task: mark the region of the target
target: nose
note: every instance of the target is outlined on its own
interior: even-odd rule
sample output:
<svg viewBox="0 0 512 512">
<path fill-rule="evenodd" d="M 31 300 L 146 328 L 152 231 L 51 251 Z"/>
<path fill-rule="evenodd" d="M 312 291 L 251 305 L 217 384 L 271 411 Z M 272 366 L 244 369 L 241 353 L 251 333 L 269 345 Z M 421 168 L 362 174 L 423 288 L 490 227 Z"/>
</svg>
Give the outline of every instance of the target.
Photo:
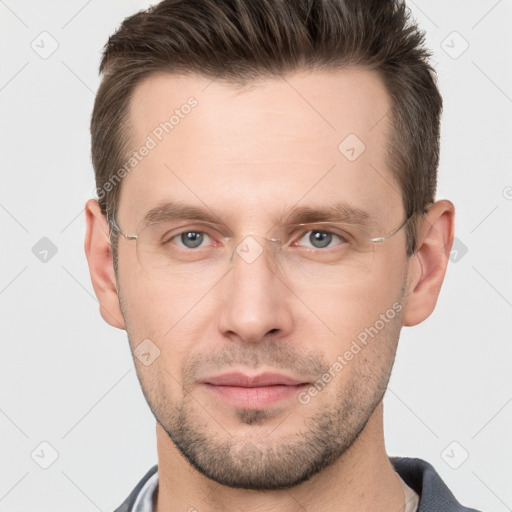
<svg viewBox="0 0 512 512">
<path fill-rule="evenodd" d="M 264 341 L 270 336 L 283 336 L 292 330 L 292 292 L 284 283 L 282 277 L 277 274 L 271 263 L 272 251 L 251 237 L 247 237 L 237 248 L 233 257 L 232 268 L 222 283 L 222 296 L 218 321 L 218 329 L 225 336 L 234 340 L 253 343 Z"/>
</svg>

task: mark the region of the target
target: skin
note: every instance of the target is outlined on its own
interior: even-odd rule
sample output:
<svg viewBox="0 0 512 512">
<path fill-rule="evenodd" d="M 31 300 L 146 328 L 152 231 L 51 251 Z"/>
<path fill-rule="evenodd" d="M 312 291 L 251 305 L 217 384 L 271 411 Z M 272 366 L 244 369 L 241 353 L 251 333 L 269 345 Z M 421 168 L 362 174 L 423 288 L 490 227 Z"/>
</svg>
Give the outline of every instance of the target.
<svg viewBox="0 0 512 512">
<path fill-rule="evenodd" d="M 195 279 L 167 281 L 150 279 L 140 266 L 134 241 L 120 240 L 117 276 L 113 266 L 106 222 L 93 199 L 86 204 L 87 230 L 85 245 L 93 285 L 103 318 L 113 326 L 127 330 L 132 351 L 148 337 L 160 350 L 160 355 L 149 367 L 134 359 L 141 386 L 156 420 L 159 478 L 157 510 L 245 511 L 302 509 L 332 511 L 403 510 L 404 496 L 401 484 L 387 456 L 384 442 L 382 397 L 389 378 L 402 325 L 414 326 L 432 314 L 442 285 L 453 240 L 454 206 L 444 199 L 433 204 L 419 230 L 419 248 L 413 256 L 407 259 L 405 229 L 350 265 L 349 279 L 319 283 L 308 278 L 291 283 L 275 272 L 266 254 L 250 264 L 236 257 L 230 271 L 214 285 Z M 130 107 L 133 147 L 138 148 L 156 127 L 192 95 L 199 103 L 123 180 L 117 219 L 125 234 L 135 233 L 144 214 L 158 203 L 173 200 L 205 207 L 226 219 L 235 234 L 266 233 L 286 210 L 298 204 L 319 207 L 343 200 L 369 212 L 381 225 L 380 237 L 401 224 L 405 217 L 398 185 L 385 161 L 390 101 L 379 75 L 356 68 L 329 72 L 296 73 L 283 79 L 266 79 L 241 87 L 197 76 L 154 75 L 137 86 Z M 397 301 L 403 308 L 306 406 L 293 396 L 264 409 L 241 409 L 223 401 L 199 382 L 204 376 L 238 370 L 250 375 L 274 370 L 312 383 L 338 359 L 361 331 L 370 326 Z M 351 132 L 365 143 L 366 150 L 352 163 L 338 151 L 338 144 Z M 283 488 L 271 490 L 260 472 L 266 468 Z M 322 442 L 332 448 L 329 457 L 317 455 Z"/>
</svg>

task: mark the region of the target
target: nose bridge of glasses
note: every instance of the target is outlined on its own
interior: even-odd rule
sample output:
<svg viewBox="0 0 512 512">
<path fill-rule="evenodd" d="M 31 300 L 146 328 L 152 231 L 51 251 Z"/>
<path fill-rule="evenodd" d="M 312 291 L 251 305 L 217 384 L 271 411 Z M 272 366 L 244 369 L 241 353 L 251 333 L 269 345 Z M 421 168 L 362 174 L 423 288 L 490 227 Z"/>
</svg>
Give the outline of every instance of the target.
<svg viewBox="0 0 512 512">
<path fill-rule="evenodd" d="M 246 263 L 251 264 L 261 257 L 266 248 L 269 249 L 273 256 L 281 249 L 282 240 L 277 238 L 251 232 L 234 240 L 234 245 L 231 257 L 231 261 L 234 262 L 235 255 L 242 259 Z"/>
</svg>

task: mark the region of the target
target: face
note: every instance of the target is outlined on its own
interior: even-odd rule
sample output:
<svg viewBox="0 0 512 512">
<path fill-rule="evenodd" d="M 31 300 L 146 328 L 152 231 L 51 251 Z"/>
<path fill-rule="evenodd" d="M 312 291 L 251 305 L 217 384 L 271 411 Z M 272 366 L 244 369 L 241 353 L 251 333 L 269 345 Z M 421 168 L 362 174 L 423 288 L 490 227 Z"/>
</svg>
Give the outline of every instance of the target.
<svg viewBox="0 0 512 512">
<path fill-rule="evenodd" d="M 232 487 L 267 489 L 297 485 L 339 458 L 357 438 L 381 400 L 388 381 L 399 335 L 407 265 L 405 230 L 400 230 L 385 242 L 372 244 L 371 251 L 358 251 L 345 239 L 326 231 L 288 233 L 282 219 L 331 221 L 340 204 L 364 214 L 353 220 L 354 232 L 376 237 L 384 236 L 402 223 L 405 217 L 398 185 L 386 163 L 390 102 L 379 76 L 369 71 L 355 69 L 329 72 L 298 73 L 283 79 L 266 79 L 241 87 L 199 77 L 155 75 L 138 86 L 131 101 L 130 118 L 134 151 L 144 145 L 150 148 L 123 180 L 116 221 L 125 234 L 139 234 L 139 241 L 119 238 L 117 275 L 121 305 L 130 344 L 136 355 L 145 347 L 146 359 L 134 357 L 138 376 L 146 399 L 159 424 L 189 462 L 209 478 Z M 160 263 L 149 273 L 147 263 L 161 257 L 152 250 L 165 237 L 166 248 L 176 257 L 173 264 Z M 330 261 L 310 261 L 308 249 L 330 253 Z M 261 235 L 271 238 L 273 233 L 285 233 L 278 252 Z M 244 258 L 244 249 L 256 258 Z"/>
</svg>

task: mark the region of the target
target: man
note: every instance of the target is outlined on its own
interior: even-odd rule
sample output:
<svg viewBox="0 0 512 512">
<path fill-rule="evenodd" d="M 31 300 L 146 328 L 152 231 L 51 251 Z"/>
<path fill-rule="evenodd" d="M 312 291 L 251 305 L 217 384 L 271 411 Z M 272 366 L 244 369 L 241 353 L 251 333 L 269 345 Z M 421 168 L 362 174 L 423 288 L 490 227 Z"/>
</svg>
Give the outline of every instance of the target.
<svg viewBox="0 0 512 512">
<path fill-rule="evenodd" d="M 126 330 L 143 393 L 157 421 L 158 460 L 117 511 L 169 511 L 294 510 L 471 511 L 460 505 L 429 463 L 418 459 L 388 458 L 384 446 L 382 400 L 392 369 L 401 327 L 419 324 L 432 313 L 443 281 L 454 234 L 454 206 L 447 200 L 434 201 L 439 150 L 440 97 L 421 35 L 401 1 L 207 0 L 167 0 L 127 19 L 106 46 L 101 66 L 103 76 L 92 118 L 92 153 L 99 199 L 87 202 L 86 253 L 102 316 L 111 325 Z"/>
</svg>

